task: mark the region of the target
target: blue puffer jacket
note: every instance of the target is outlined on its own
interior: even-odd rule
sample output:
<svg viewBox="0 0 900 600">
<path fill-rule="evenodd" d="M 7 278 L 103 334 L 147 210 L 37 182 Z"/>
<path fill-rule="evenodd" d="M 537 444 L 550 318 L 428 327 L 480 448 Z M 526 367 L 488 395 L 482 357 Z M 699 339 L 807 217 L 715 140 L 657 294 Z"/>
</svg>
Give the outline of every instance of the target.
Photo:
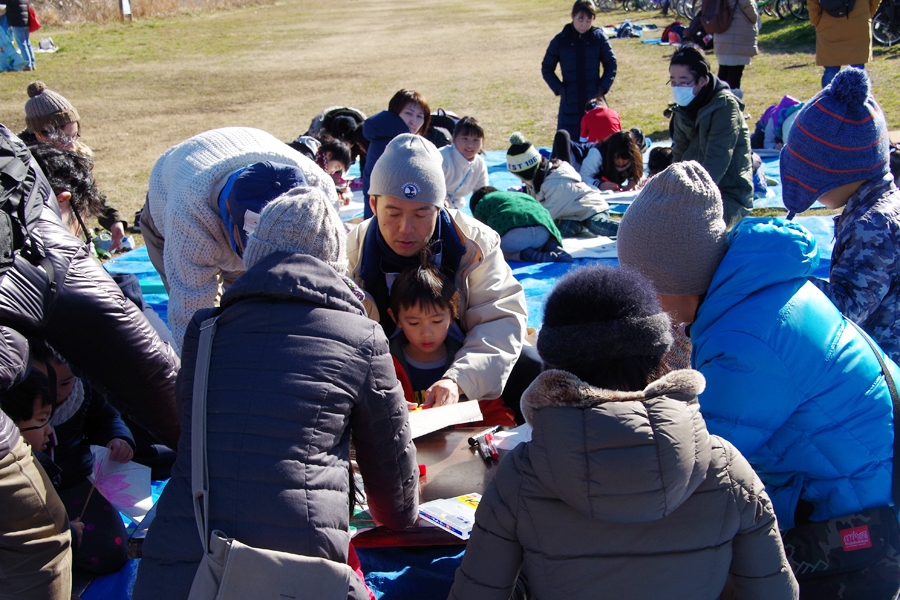
<svg viewBox="0 0 900 600">
<path fill-rule="evenodd" d="M 541 67 L 542 76 L 554 94 L 560 96 L 560 105 L 558 117 L 558 128 L 568 130 L 572 139 L 578 140 L 580 133 L 580 124 L 587 102 L 601 94 L 606 94 L 612 86 L 617 73 L 617 62 L 612 48 L 606 35 L 598 28 L 594 27 L 580 35 L 570 22 L 550 43 L 545 54 Z M 557 63 L 561 66 L 562 82 L 556 74 Z M 601 66 L 603 71 L 601 77 L 600 72 Z"/>
<path fill-rule="evenodd" d="M 797 504 L 800 498 L 815 505 L 812 521 L 820 521 L 891 503 L 893 426 L 890 395 L 879 364 L 870 346 L 818 289 L 807 280 L 819 263 L 814 237 L 800 226 L 782 219 L 745 219 L 732 232 L 729 249 L 717 270 L 690 330 L 693 347 L 691 364 L 705 376 L 708 387 L 700 397 L 701 410 L 710 432 L 731 441 L 749 460 L 765 484 L 782 530 L 792 527 Z M 894 381 L 900 381 L 900 369 L 886 357 Z"/>
<path fill-rule="evenodd" d="M 390 141 L 397 136 L 409 132 L 409 128 L 400 116 L 390 111 L 386 110 L 373 115 L 363 122 L 363 135 L 370 142 L 366 155 L 366 161 L 363 173 L 363 186 L 365 219 L 372 216 L 368 203 L 368 193 L 371 175 L 376 163 L 383 153 Z"/>
<path fill-rule="evenodd" d="M 265 257 L 239 277 L 223 296 L 210 362 L 207 407 L 210 530 L 217 529 L 251 546 L 346 562 L 349 543 L 349 463 L 351 430 L 371 514 L 390 528 L 401 529 L 416 522 L 418 507 L 416 452 L 411 440 L 406 406 L 381 327 L 369 318 L 347 285 L 329 265 L 310 256 L 277 252 Z M 134 600 L 187 598 L 202 552 L 193 511 L 191 484 L 191 436 L 192 390 L 201 322 L 217 312 L 216 308 L 197 311 L 186 333 L 177 391 L 183 428 L 172 476 L 161 497 L 145 543 L 133 595 Z M 358 578 L 353 577 L 349 598 L 368 598 Z"/>
</svg>

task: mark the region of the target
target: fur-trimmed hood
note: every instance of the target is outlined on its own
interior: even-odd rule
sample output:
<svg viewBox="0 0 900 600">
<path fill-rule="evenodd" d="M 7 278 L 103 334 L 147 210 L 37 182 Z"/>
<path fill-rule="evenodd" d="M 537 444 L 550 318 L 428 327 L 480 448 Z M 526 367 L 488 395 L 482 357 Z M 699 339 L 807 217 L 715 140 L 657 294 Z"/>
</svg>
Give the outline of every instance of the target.
<svg viewBox="0 0 900 600">
<path fill-rule="evenodd" d="M 550 370 L 541 374 L 522 396 L 522 408 L 526 419 L 534 428 L 529 455 L 538 478 L 565 502 L 589 518 L 618 522 L 642 522 L 660 519 L 670 514 L 688 498 L 704 480 L 710 462 L 710 440 L 696 397 L 705 387 L 705 380 L 699 372 L 691 370 L 673 371 L 639 392 L 621 392 L 595 388 L 566 371 Z"/>
</svg>

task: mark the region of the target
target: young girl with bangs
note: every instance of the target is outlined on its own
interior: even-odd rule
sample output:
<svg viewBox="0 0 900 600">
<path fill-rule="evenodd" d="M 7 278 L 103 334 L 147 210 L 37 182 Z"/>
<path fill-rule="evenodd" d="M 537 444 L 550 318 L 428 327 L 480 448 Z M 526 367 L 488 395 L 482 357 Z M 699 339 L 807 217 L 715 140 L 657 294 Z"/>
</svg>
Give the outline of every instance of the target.
<svg viewBox="0 0 900 600">
<path fill-rule="evenodd" d="M 369 204 L 368 192 L 372 170 L 387 146 L 394 137 L 406 133 L 424 136 L 428 130 L 431 117 L 429 105 L 423 96 L 414 90 L 401 89 L 391 98 L 387 110 L 380 112 L 365 120 L 363 124 L 363 135 L 369 143 L 363 175 L 364 219 L 374 216 Z"/>
<path fill-rule="evenodd" d="M 462 209 L 466 204 L 466 196 L 479 189 L 488 185 L 489 181 L 486 163 L 481 155 L 484 138 L 484 130 L 474 117 L 463 117 L 456 125 L 453 135 L 453 143 L 440 149 L 443 170 L 447 191 L 445 205 L 449 208 Z"/>
<path fill-rule="evenodd" d="M 598 190 L 629 191 L 639 185 L 643 177 L 643 156 L 632 131 L 620 131 L 613 134 L 590 151 L 582 164 L 580 172 L 583 181 Z"/>
</svg>

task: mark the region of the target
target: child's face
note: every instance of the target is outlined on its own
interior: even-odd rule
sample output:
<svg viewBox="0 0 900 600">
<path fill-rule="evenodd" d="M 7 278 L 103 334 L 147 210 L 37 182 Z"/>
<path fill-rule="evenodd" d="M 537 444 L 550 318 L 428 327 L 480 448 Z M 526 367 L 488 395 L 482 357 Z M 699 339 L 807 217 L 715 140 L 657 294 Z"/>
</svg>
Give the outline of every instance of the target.
<svg viewBox="0 0 900 600">
<path fill-rule="evenodd" d="M 423 125 L 425 119 L 425 115 L 420 105 L 411 102 L 406 105 L 400 113 L 400 116 L 407 125 L 411 134 L 417 134 Z"/>
<path fill-rule="evenodd" d="M 475 135 L 467 134 L 453 136 L 453 141 L 456 148 L 468 161 L 472 161 L 481 150 L 483 141 L 483 138 Z"/>
<path fill-rule="evenodd" d="M 51 433 L 50 419 L 52 411 L 52 405 L 48 404 L 44 406 L 42 397 L 35 398 L 32 418 L 24 421 L 17 421 L 16 424 L 22 435 L 29 443 L 33 449 L 42 451 L 46 449 Z"/>
<path fill-rule="evenodd" d="M 57 386 L 57 397 L 56 402 L 59 404 L 66 400 L 71 392 L 75 384 L 76 378 L 72 372 L 66 364 L 53 357 L 50 360 L 50 365 L 53 367 L 56 374 Z M 47 364 L 36 361 L 32 365 L 46 375 L 48 375 Z"/>
<path fill-rule="evenodd" d="M 430 304 L 426 305 L 418 304 L 412 307 L 401 307 L 397 316 L 397 325 L 403 332 L 411 345 L 421 357 L 433 354 L 443 353 L 443 344 L 447 336 L 452 319 L 449 309 L 443 309 L 436 305 Z"/>
<path fill-rule="evenodd" d="M 594 17 L 588 13 L 580 12 L 573 16 L 573 25 L 580 35 L 589 30 L 593 24 Z"/>
<path fill-rule="evenodd" d="M 326 166 L 325 170 L 327 174 L 332 175 L 336 173 L 343 173 L 345 169 L 343 163 L 335 159 L 332 159 L 329 152 L 326 156 Z"/>
<path fill-rule="evenodd" d="M 623 171 L 631 167 L 632 160 L 629 158 L 623 158 L 618 156 L 614 158 L 615 168 L 619 171 Z"/>
</svg>

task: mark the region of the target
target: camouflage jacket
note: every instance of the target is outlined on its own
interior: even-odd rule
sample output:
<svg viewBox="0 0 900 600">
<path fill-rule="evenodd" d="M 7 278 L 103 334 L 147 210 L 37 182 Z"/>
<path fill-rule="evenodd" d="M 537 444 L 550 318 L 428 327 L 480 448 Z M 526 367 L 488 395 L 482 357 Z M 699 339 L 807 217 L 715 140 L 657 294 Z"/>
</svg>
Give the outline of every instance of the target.
<svg viewBox="0 0 900 600">
<path fill-rule="evenodd" d="M 811 281 L 826 294 L 845 316 L 857 322 L 895 362 L 900 360 L 900 272 L 897 268 L 897 261 L 900 254 L 900 191 L 894 185 L 889 173 L 884 178 L 867 182 L 849 200 L 842 213 L 835 217 L 835 243 L 832 255 L 829 281 L 815 279 Z"/>
</svg>

